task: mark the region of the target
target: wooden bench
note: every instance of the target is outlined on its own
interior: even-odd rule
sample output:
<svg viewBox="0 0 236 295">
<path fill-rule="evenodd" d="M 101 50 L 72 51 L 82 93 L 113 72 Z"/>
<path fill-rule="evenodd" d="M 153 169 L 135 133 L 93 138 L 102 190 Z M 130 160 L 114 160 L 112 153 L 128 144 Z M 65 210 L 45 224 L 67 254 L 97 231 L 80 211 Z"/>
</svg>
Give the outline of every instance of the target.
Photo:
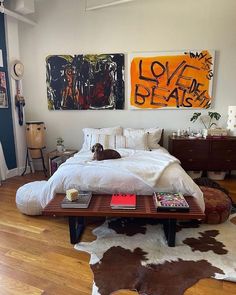
<svg viewBox="0 0 236 295">
<path fill-rule="evenodd" d="M 84 229 L 84 217 L 94 216 L 117 217 L 149 218 L 161 219 L 163 222 L 163 227 L 167 241 L 169 247 L 175 247 L 176 225 L 176 220 L 189 220 L 204 219 L 205 215 L 199 207 L 193 197 L 185 197 L 190 207 L 190 212 L 157 212 L 153 202 L 153 199 L 151 195 L 137 196 L 137 204 L 136 209 L 122 209 L 124 210 L 111 209 L 110 205 L 111 195 L 105 194 L 95 194 L 92 198 L 89 207 L 85 209 L 65 209 L 60 206 L 61 202 L 65 196 L 65 194 L 56 194 L 54 198 L 50 201 L 43 211 L 43 215 L 48 216 L 64 216 L 68 217 L 70 234 L 70 242 L 74 244 L 78 243 Z"/>
</svg>

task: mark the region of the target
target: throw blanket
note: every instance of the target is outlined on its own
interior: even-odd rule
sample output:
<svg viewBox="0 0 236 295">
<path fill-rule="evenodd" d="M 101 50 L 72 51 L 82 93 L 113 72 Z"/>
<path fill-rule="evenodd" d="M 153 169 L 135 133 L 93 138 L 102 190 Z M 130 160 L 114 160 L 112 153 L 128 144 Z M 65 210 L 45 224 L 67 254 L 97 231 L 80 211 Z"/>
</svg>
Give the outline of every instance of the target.
<svg viewBox="0 0 236 295">
<path fill-rule="evenodd" d="M 168 153 L 164 152 L 164 150 L 160 149 L 153 151 L 118 149 L 119 153 L 121 154 L 121 158 L 117 159 L 98 161 L 93 161 L 91 158 L 91 153 L 86 152 L 82 152 L 78 153 L 75 157 L 69 159 L 66 163 L 62 164 L 62 166 L 74 165 L 78 166 L 80 165 L 93 167 L 95 169 L 107 169 L 118 170 L 124 173 L 129 173 L 138 178 L 151 187 L 155 187 L 160 176 L 163 172 L 166 167 L 173 163 L 178 162 L 179 164 L 179 160 Z"/>
</svg>

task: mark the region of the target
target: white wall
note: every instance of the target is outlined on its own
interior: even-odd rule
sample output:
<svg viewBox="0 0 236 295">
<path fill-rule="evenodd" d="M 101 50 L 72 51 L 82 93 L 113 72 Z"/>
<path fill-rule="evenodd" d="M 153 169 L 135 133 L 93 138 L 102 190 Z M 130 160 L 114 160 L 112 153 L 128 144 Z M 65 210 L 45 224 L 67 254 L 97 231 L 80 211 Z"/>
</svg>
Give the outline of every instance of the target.
<svg viewBox="0 0 236 295">
<path fill-rule="evenodd" d="M 230 0 L 143 0 L 139 0 L 122 5 L 89 12 L 85 12 L 85 0 L 49 0 L 36 1 L 37 20 L 38 25 L 34 27 L 22 24 L 20 26 L 20 47 L 22 60 L 25 65 L 24 90 L 26 101 L 26 114 L 27 120 L 37 120 L 44 121 L 47 127 L 47 145 L 49 149 L 54 148 L 56 137 L 63 136 L 67 147 L 79 148 L 82 143 L 82 127 L 100 127 L 117 125 L 135 127 L 162 126 L 168 133 L 179 128 L 193 127 L 200 130 L 200 125 L 189 123 L 193 111 L 185 110 L 154 110 L 140 111 L 136 110 L 102 111 L 51 111 L 47 110 L 46 78 L 45 59 L 47 55 L 56 54 L 101 53 L 144 51 L 164 51 L 188 49 L 216 49 L 216 56 L 214 86 L 214 97 L 213 110 L 222 113 L 221 125 L 225 127 L 227 116 L 227 106 L 236 104 L 235 92 L 236 62 L 236 0 Z"/>
</svg>

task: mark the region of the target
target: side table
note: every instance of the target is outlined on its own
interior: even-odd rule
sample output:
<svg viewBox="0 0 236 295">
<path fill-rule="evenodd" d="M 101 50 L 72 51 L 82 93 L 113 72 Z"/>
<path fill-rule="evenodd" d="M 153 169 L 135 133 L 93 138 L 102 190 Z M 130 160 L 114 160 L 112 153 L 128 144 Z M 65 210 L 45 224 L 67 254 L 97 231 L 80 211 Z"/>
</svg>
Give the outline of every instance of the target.
<svg viewBox="0 0 236 295">
<path fill-rule="evenodd" d="M 68 149 L 67 150 L 60 152 L 59 152 L 56 150 L 51 151 L 47 154 L 47 158 L 48 168 L 49 177 L 53 175 L 53 173 L 57 170 L 59 166 L 63 163 L 69 158 L 73 156 L 74 154 L 78 152 L 78 150 Z"/>
</svg>

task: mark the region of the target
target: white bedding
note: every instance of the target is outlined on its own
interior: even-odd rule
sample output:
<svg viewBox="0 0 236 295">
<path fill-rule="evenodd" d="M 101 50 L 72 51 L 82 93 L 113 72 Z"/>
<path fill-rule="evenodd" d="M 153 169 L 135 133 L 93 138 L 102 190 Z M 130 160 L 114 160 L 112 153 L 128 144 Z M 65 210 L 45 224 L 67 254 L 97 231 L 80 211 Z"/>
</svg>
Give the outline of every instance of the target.
<svg viewBox="0 0 236 295">
<path fill-rule="evenodd" d="M 148 151 L 128 149 L 117 149 L 122 157 L 121 159 L 98 161 L 92 161 L 93 154 L 89 151 L 79 151 L 75 156 L 70 158 L 63 164 L 59 168 L 49 180 L 42 190 L 41 201 L 42 208 L 46 206 L 56 193 L 64 192 L 68 189 L 75 187 L 82 190 L 90 190 L 97 193 L 129 192 L 142 195 L 147 194 L 151 194 L 155 191 L 179 191 L 186 195 L 191 195 L 195 198 L 203 211 L 205 207 L 202 193 L 199 188 L 182 168 L 176 158 L 172 156 L 163 148 L 160 148 L 152 151 Z"/>
</svg>

